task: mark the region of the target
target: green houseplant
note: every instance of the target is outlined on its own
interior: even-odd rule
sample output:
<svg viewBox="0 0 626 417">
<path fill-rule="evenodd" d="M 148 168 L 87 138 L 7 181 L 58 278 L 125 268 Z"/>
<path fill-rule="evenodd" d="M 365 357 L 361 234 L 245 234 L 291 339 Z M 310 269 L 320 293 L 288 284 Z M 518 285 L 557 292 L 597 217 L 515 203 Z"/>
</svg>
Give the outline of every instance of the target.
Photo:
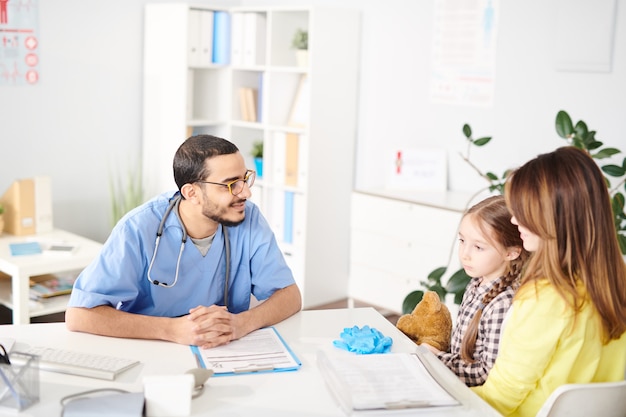
<svg viewBox="0 0 626 417">
<path fill-rule="evenodd" d="M 253 142 L 252 148 L 250 154 L 254 158 L 255 168 L 258 177 L 263 177 L 263 161 L 264 143 L 262 139 Z"/>
<path fill-rule="evenodd" d="M 292 47 L 297 50 L 308 50 L 308 31 L 301 29 L 297 29 L 292 39 Z"/>
<path fill-rule="evenodd" d="M 618 149 L 610 147 L 602 147 L 605 145 L 595 138 L 596 131 L 589 130 L 585 122 L 579 120 L 575 125 L 567 112 L 562 110 L 557 113 L 555 121 L 556 132 L 562 138 L 566 140 L 568 145 L 575 146 L 586 151 L 596 160 L 601 160 L 622 153 Z M 624 213 L 626 188 L 626 157 L 620 165 L 613 164 L 599 165 L 605 176 L 609 191 L 614 217 L 615 228 L 622 253 L 626 255 L 626 213 Z M 448 266 L 439 267 L 428 274 L 427 280 L 420 283 L 425 289 L 437 292 L 443 301 L 448 294 L 453 294 L 455 303 L 460 304 L 466 287 L 471 278 L 461 269 L 453 273 L 444 285 L 443 278 L 452 259 L 452 248 L 448 261 Z M 488 186 L 478 191 L 470 200 L 486 190 L 502 194 L 504 190 L 504 184 L 510 170 L 505 171 L 500 177 L 491 172 L 484 173 L 471 162 L 469 155 L 472 146 L 482 147 L 491 141 L 492 137 L 473 138 L 471 127 L 466 123 L 463 127 L 463 133 L 468 143 L 466 153 L 461 155 L 462 159 L 467 163 L 483 178 L 488 182 Z M 424 290 L 415 290 L 407 295 L 403 301 L 402 309 L 403 315 L 411 312 L 422 298 Z M 617 180 L 615 184 L 611 184 L 611 179 Z"/>
<path fill-rule="evenodd" d="M 126 213 L 144 202 L 144 197 L 143 184 L 140 164 L 137 164 L 135 169 L 128 170 L 125 179 L 118 175 L 111 174 L 109 178 L 109 188 L 111 200 L 111 225 L 114 226 Z"/>
<path fill-rule="evenodd" d="M 308 31 L 301 29 L 297 29 L 292 39 L 291 45 L 296 51 L 296 59 L 298 66 L 305 67 L 308 65 Z"/>
</svg>

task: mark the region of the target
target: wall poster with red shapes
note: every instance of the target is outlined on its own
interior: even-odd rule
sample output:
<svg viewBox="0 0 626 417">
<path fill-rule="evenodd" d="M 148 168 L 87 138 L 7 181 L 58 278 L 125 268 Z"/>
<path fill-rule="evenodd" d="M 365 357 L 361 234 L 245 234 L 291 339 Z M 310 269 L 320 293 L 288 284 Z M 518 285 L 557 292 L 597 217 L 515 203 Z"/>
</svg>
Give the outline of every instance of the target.
<svg viewBox="0 0 626 417">
<path fill-rule="evenodd" d="M 0 0 L 0 85 L 37 85 L 40 75 L 40 58 L 38 16 L 38 0 Z"/>
</svg>

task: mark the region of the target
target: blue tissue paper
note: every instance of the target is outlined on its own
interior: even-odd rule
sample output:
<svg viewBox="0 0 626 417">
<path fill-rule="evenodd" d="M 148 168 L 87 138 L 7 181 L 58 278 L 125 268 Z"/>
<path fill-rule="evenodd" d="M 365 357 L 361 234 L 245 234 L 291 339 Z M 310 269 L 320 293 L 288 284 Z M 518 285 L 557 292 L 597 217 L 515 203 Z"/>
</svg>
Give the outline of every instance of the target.
<svg viewBox="0 0 626 417">
<path fill-rule="evenodd" d="M 391 346 L 393 342 L 391 338 L 384 335 L 376 329 L 365 325 L 362 329 L 357 326 L 350 328 L 345 328 L 340 335 L 341 339 L 333 341 L 333 345 L 342 349 L 359 354 L 386 353 L 390 351 Z"/>
</svg>

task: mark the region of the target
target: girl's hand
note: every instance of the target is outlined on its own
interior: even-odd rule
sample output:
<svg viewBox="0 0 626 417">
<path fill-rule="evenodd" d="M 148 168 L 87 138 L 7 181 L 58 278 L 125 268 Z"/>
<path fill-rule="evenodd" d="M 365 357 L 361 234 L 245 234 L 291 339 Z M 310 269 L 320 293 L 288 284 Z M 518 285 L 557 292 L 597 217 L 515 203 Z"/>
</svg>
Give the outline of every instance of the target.
<svg viewBox="0 0 626 417">
<path fill-rule="evenodd" d="M 423 346 L 426 348 L 434 354 L 437 355 L 443 352 L 427 343 L 423 343 L 419 346 Z"/>
</svg>

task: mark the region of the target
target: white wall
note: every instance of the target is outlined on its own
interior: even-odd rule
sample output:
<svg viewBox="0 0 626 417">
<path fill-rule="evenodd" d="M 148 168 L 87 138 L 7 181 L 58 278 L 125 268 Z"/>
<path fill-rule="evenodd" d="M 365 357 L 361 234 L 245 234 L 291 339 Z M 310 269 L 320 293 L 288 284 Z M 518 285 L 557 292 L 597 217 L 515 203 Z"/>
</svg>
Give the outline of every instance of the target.
<svg viewBox="0 0 626 417">
<path fill-rule="evenodd" d="M 52 180 L 54 225 L 99 240 L 106 238 L 110 229 L 108 179 L 110 169 L 116 161 L 123 167 L 137 159 L 141 137 L 141 82 L 142 6 L 140 2 L 128 2 L 121 0 L 93 1 L 70 0 L 40 1 L 40 82 L 34 86 L 0 86 L 0 190 L 5 190 L 14 179 L 47 174 Z"/>
<path fill-rule="evenodd" d="M 357 187 L 379 186 L 384 176 L 384 149 L 434 145 L 444 147 L 449 151 L 449 188 L 458 191 L 474 191 L 484 186 L 483 181 L 457 155 L 466 150 L 466 142 L 461 130 L 464 123 L 469 123 L 477 136 L 493 136 L 492 142 L 485 147 L 472 149 L 472 160 L 479 167 L 500 175 L 508 168 L 517 166 L 539 153 L 550 151 L 566 142 L 555 134 L 554 122 L 557 111 L 567 110 L 575 121 L 583 119 L 589 127 L 598 131 L 597 139 L 626 151 L 626 137 L 623 132 L 626 113 L 626 1 L 617 0 L 612 73 L 556 72 L 554 63 L 557 13 L 560 0 L 500 1 L 495 78 L 496 86 L 493 108 L 432 104 L 429 99 L 431 59 L 433 1 L 397 1 L 385 2 L 384 9 L 371 0 L 364 8 L 364 43 L 361 90 Z M 594 27 L 572 27 L 572 31 L 593 31 Z"/>
<path fill-rule="evenodd" d="M 554 43 L 559 0 L 501 1 L 498 26 L 495 103 L 491 109 L 435 104 L 428 99 L 434 0 L 353 0 L 273 1 L 253 0 L 241 2 L 246 5 L 289 4 L 342 5 L 361 9 L 363 13 L 363 33 L 356 185 L 360 187 L 380 185 L 384 174 L 384 151 L 390 148 L 436 145 L 447 148 L 450 154 L 449 187 L 454 190 L 471 191 L 483 186 L 475 174 L 459 160 L 457 153 L 466 148 L 461 128 L 464 123 L 470 123 L 477 135 L 493 135 L 494 139 L 486 148 L 473 150 L 472 158 L 478 166 L 499 173 L 536 155 L 565 144 L 554 132 L 554 118 L 558 110 L 565 109 L 576 120 L 582 119 L 598 132 L 598 139 L 626 151 L 626 141 L 621 124 L 626 112 L 626 0 L 617 0 L 612 72 L 608 73 L 568 73 L 554 71 Z M 40 0 L 41 78 L 37 86 L 0 86 L 0 190 L 6 189 L 13 179 L 44 174 L 52 176 L 54 221 L 56 226 L 102 241 L 109 233 L 109 173 L 116 165 L 122 173 L 138 161 L 141 148 L 141 93 L 143 6 L 148 0 L 83 1 L 79 0 Z M 239 3 L 224 1 L 204 1 L 195 3 L 221 5 Z M 590 27 L 571 30 L 594 30 Z"/>
</svg>

